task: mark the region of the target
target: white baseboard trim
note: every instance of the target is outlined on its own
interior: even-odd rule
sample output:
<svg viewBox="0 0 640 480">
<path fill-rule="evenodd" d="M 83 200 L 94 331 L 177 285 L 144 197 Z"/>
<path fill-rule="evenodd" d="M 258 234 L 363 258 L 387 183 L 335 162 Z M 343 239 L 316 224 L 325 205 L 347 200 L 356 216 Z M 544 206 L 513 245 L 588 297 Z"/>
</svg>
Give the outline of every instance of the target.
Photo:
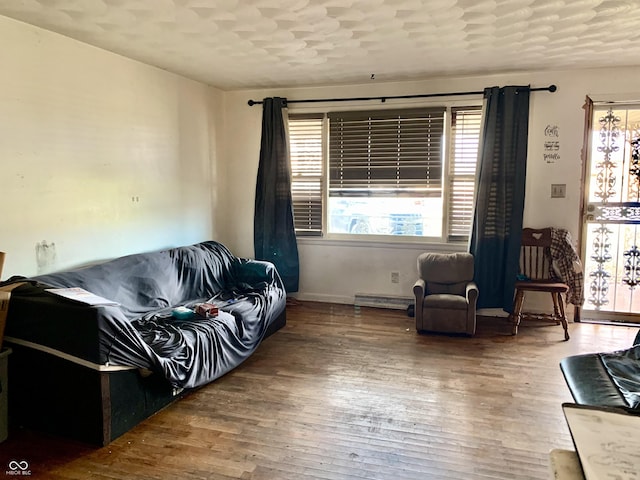
<svg viewBox="0 0 640 480">
<path fill-rule="evenodd" d="M 327 303 L 331 303 L 353 305 L 354 303 L 354 296 L 343 296 L 327 294 L 313 293 L 299 293 L 292 294 L 291 296 L 301 301 L 309 301 Z"/>
<path fill-rule="evenodd" d="M 510 315 L 502 309 L 500 308 L 485 308 L 483 309 L 478 309 L 476 313 L 481 316 L 494 317 L 507 317 Z"/>
<path fill-rule="evenodd" d="M 354 296 L 346 296 L 317 293 L 304 293 L 298 292 L 290 295 L 290 296 L 301 301 L 342 304 L 349 305 L 405 310 L 409 304 L 413 304 L 414 300 L 413 297 L 396 296 L 377 294 L 366 294 L 358 293 Z M 508 313 L 501 309 L 497 308 L 493 309 L 481 309 L 476 313 L 481 316 L 496 317 L 508 317 Z M 572 304 L 569 308 L 565 308 L 565 312 L 569 321 L 573 321 L 573 316 L 574 309 Z M 545 310 L 539 309 L 530 309 L 535 313 L 545 313 Z"/>
<path fill-rule="evenodd" d="M 355 296 L 354 305 L 361 306 L 383 308 L 391 309 L 406 310 L 408 306 L 414 303 L 414 298 L 407 296 L 400 296 L 380 294 L 357 293 Z"/>
<path fill-rule="evenodd" d="M 354 296 L 345 296 L 316 293 L 307 293 L 299 292 L 289 295 L 301 301 L 310 301 L 326 303 L 331 303 L 351 305 L 363 307 L 369 307 L 384 308 L 402 310 L 406 310 L 408 306 L 414 302 L 413 297 L 395 296 L 391 295 L 358 293 Z"/>
</svg>

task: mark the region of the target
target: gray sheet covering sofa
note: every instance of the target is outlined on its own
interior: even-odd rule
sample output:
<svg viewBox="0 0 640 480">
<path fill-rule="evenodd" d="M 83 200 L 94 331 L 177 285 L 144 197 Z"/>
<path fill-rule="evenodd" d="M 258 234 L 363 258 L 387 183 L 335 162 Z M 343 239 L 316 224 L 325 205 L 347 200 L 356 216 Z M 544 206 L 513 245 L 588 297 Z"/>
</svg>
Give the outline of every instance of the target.
<svg viewBox="0 0 640 480">
<path fill-rule="evenodd" d="M 26 424 L 96 443 L 105 444 L 189 390 L 207 384 L 235 368 L 252 354 L 264 338 L 285 324 L 286 293 L 275 266 L 267 262 L 238 258 L 214 240 L 189 246 L 127 256 L 92 266 L 30 278 L 13 278 L 4 283 L 25 282 L 12 292 L 4 340 L 14 349 L 10 364 L 10 416 L 13 423 Z M 48 288 L 80 287 L 92 293 L 117 302 L 115 306 L 88 306 L 53 295 Z M 213 319 L 197 316 L 186 319 L 172 317 L 172 309 L 179 306 L 191 307 L 202 302 L 216 304 L 221 313 Z"/>
</svg>

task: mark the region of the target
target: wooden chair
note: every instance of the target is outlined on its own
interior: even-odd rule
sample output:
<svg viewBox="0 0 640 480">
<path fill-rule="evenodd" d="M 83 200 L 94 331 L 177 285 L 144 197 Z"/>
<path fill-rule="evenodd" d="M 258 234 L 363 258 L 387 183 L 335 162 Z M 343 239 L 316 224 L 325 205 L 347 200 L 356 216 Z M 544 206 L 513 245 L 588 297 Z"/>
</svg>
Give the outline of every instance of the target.
<svg viewBox="0 0 640 480">
<path fill-rule="evenodd" d="M 569 286 L 552 278 L 551 274 L 552 268 L 552 262 L 550 253 L 551 239 L 551 228 L 540 229 L 524 228 L 522 233 L 520 259 L 520 270 L 516 283 L 513 310 L 509 318 L 512 323 L 512 334 L 516 336 L 521 320 L 537 320 L 550 321 L 563 326 L 564 330 L 564 339 L 569 340 L 568 326 L 564 306 L 562 295 L 568 292 Z M 551 295 L 553 303 L 553 314 L 525 312 L 522 311 L 525 298 L 525 292 L 545 292 Z"/>
</svg>

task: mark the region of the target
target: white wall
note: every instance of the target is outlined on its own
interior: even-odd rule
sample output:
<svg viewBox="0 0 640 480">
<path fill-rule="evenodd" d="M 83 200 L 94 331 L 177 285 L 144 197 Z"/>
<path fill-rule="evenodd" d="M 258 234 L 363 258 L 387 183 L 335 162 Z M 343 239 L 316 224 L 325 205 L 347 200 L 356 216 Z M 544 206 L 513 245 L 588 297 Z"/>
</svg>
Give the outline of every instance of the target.
<svg viewBox="0 0 640 480">
<path fill-rule="evenodd" d="M 218 184 L 217 157 L 220 147 L 215 130 L 222 117 L 222 93 L 207 86 L 38 28 L 0 16 L 0 192 L 0 251 L 7 252 L 3 279 L 15 274 L 33 275 L 115 256 L 205 240 L 216 236 L 215 208 L 218 196 L 211 186 Z"/>
<path fill-rule="evenodd" d="M 486 86 L 525 85 L 542 88 L 555 83 L 559 89 L 556 93 L 532 92 L 530 112 L 529 145 L 524 225 L 535 227 L 553 226 L 567 228 L 577 241 L 579 230 L 581 160 L 584 120 L 583 106 L 586 94 L 598 98 L 639 99 L 637 81 L 640 76 L 640 68 L 620 68 L 613 70 L 595 70 L 521 73 L 432 79 L 421 81 L 386 84 L 371 83 L 363 85 L 314 88 L 227 92 L 225 96 L 225 137 L 228 141 L 225 158 L 228 168 L 226 179 L 228 199 L 233 206 L 222 218 L 225 241 L 241 255 L 253 255 L 253 208 L 255 181 L 259 154 L 261 106 L 247 107 L 247 99 L 259 100 L 268 96 L 282 96 L 290 99 L 393 95 L 481 90 Z M 466 250 L 466 245 L 455 247 L 444 245 L 393 245 L 377 244 L 365 246 L 361 243 L 337 242 L 324 239 L 303 240 L 299 241 L 301 263 L 300 298 L 350 303 L 358 292 L 388 295 L 411 295 L 411 288 L 416 277 L 416 257 L 421 250 Z M 558 127 L 560 147 L 558 160 L 551 164 L 544 161 L 545 128 L 549 125 Z M 566 199 L 550 198 L 551 183 L 567 184 Z M 291 104 L 289 112 L 316 111 L 328 107 Z M 400 271 L 400 284 L 392 284 L 390 275 L 391 270 Z M 372 108 L 375 103 L 362 104 Z"/>
<path fill-rule="evenodd" d="M 586 94 L 598 99 L 640 99 L 640 67 L 599 70 L 538 72 L 445 78 L 388 84 L 373 82 L 363 85 L 225 92 L 19 22 L 0 16 L 0 179 L 0 251 L 8 252 L 3 278 L 14 274 L 32 275 L 119 255 L 212 239 L 222 240 L 237 255 L 253 257 L 253 220 L 255 185 L 260 144 L 261 106 L 248 107 L 247 100 L 279 95 L 290 99 L 390 95 L 475 90 L 494 85 L 529 84 L 536 86 L 558 85 L 557 93 L 532 93 L 525 217 L 525 225 L 566 227 L 578 238 L 582 139 L 584 120 L 583 104 Z M 299 242 L 301 263 L 300 298 L 351 303 L 357 292 L 387 295 L 410 295 L 415 276 L 415 259 L 421 250 L 464 250 L 466 245 L 370 244 L 322 239 L 304 239 Z M 546 125 L 558 125 L 561 158 L 550 165 L 543 160 Z M 567 183 L 566 199 L 550 199 L 550 184 Z M 318 111 L 327 105 L 293 105 L 289 111 Z M 400 271 L 400 284 L 391 284 L 390 271 Z M 393 102 L 398 106 L 414 102 Z"/>
</svg>

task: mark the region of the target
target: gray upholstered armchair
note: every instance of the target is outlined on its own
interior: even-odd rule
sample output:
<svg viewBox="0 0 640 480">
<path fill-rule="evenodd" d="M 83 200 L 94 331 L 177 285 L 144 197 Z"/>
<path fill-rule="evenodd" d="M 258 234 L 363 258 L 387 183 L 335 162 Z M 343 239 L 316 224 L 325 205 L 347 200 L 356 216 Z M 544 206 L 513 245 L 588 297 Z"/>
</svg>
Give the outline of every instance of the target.
<svg viewBox="0 0 640 480">
<path fill-rule="evenodd" d="M 475 334 L 476 324 L 476 305 L 478 294 L 478 288 L 473 281 L 474 271 L 474 263 L 473 256 L 469 253 L 454 253 L 450 254 L 434 253 L 423 253 L 418 257 L 417 264 L 419 277 L 414 285 L 416 330 L 450 333 L 461 333 L 471 335 Z"/>
</svg>

